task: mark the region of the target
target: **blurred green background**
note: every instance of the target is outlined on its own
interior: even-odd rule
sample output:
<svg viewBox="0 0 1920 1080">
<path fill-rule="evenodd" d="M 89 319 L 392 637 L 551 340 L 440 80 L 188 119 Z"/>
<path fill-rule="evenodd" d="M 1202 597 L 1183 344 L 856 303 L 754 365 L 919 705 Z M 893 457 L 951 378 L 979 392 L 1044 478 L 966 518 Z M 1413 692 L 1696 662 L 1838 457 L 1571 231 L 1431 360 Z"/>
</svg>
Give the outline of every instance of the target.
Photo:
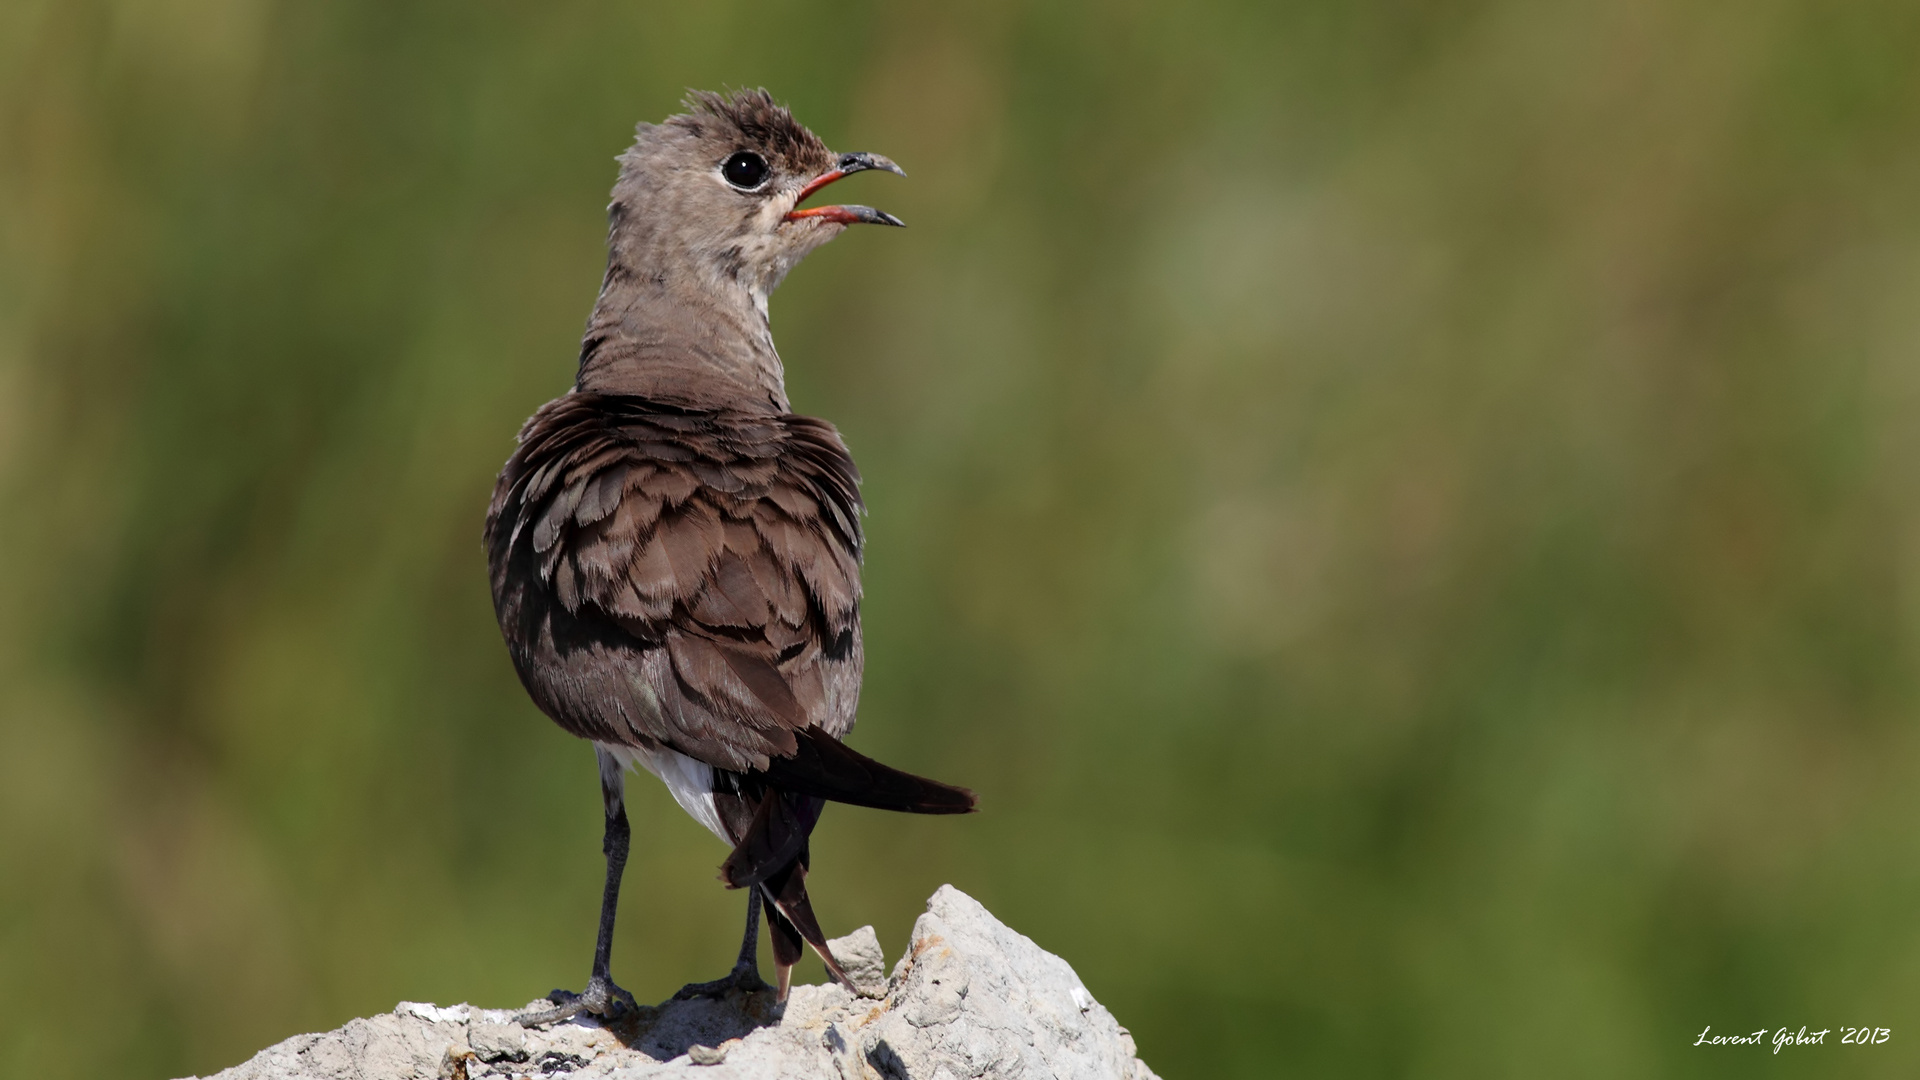
<svg viewBox="0 0 1920 1080">
<path fill-rule="evenodd" d="M 1912 1076 L 1920 1066 L 1920 470 L 1920 7 L 1910 3 L 1397 2 L 978 4 L 5 0 L 0 23 L 0 1074 L 43 1078 L 211 1073 L 276 1040 L 415 999 L 511 1006 L 586 976 L 601 869 L 592 753 L 538 715 L 512 675 L 490 611 L 479 533 L 488 491 L 522 417 L 567 386 L 603 262 L 604 200 L 634 122 L 671 114 L 685 87 L 768 86 L 835 148 L 891 154 L 913 178 L 859 178 L 843 196 L 901 214 L 908 231 L 856 231 L 809 259 L 773 301 L 795 408 L 836 421 L 864 469 L 871 512 L 862 750 L 979 789 L 985 812 L 961 821 L 830 810 L 815 846 L 815 898 L 830 933 L 872 922 L 896 956 L 926 895 L 951 880 L 1074 966 L 1165 1077 Z M 650 782 L 641 784 L 614 974 L 646 1001 L 727 967 L 741 906 L 713 880 L 722 851 Z M 1888 1026 L 1889 1044 L 1767 1052 L 1693 1049 L 1698 1031 Z"/>
</svg>

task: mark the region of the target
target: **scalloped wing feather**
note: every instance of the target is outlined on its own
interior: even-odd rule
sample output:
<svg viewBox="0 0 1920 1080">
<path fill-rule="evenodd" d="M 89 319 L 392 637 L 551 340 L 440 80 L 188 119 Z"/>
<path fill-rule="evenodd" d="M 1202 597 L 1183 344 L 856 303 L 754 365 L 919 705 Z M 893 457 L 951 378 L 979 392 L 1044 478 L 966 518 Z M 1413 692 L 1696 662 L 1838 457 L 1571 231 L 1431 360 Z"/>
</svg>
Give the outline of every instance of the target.
<svg viewBox="0 0 1920 1080">
<path fill-rule="evenodd" d="M 814 725 L 839 738 L 853 725 L 861 659 L 858 638 L 860 514 L 857 471 L 832 426 L 804 417 L 691 412 L 634 399 L 575 392 L 545 406 L 523 429 L 521 446 L 502 474 L 489 513 L 487 537 L 497 608 L 521 677 L 546 712 L 576 734 L 637 746 L 664 746 L 723 768 L 766 768 L 768 756 L 794 753 L 794 733 Z"/>
</svg>

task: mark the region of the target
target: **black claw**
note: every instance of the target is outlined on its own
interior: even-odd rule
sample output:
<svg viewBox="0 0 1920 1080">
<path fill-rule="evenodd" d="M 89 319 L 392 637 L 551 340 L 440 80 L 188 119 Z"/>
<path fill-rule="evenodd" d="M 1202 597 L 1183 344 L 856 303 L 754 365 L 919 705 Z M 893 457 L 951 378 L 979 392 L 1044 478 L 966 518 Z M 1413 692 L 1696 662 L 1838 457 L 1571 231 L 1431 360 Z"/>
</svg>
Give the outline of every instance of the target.
<svg viewBox="0 0 1920 1080">
<path fill-rule="evenodd" d="M 770 986 L 762 980 L 756 968 L 743 965 L 737 967 L 727 976 L 710 982 L 687 984 L 674 994 L 673 1000 L 690 1000 L 696 998 L 721 998 L 734 991 L 752 994 L 771 990 Z"/>
<path fill-rule="evenodd" d="M 543 1026 L 571 1018 L 585 1012 L 607 1022 L 615 1022 L 638 1009 L 637 1002 L 629 992 L 603 977 L 594 977 L 581 993 L 556 988 L 546 999 L 554 1005 L 553 1009 L 522 1013 L 516 1018 L 523 1027 Z"/>
</svg>

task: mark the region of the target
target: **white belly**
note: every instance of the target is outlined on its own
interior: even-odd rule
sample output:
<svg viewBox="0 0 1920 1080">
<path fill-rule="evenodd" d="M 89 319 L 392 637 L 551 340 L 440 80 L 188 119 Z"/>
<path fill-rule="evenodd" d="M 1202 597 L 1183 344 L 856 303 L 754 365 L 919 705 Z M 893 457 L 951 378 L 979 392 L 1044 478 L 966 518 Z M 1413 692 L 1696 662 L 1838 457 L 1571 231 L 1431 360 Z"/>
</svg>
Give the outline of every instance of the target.
<svg viewBox="0 0 1920 1080">
<path fill-rule="evenodd" d="M 636 747 L 595 742 L 597 746 L 629 769 L 643 768 L 663 782 L 677 803 L 692 817 L 727 845 L 733 844 L 721 821 L 713 798 L 714 772 L 712 766 L 670 749 L 648 750 Z"/>
</svg>

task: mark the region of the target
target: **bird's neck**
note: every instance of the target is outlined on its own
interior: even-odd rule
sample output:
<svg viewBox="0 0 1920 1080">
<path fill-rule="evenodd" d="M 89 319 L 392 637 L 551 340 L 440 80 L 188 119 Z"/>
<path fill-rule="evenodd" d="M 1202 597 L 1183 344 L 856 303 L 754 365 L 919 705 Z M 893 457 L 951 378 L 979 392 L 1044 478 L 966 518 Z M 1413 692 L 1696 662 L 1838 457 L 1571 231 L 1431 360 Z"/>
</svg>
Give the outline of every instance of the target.
<svg viewBox="0 0 1920 1080">
<path fill-rule="evenodd" d="M 607 273 L 583 340 L 577 384 L 580 390 L 645 397 L 687 408 L 789 412 L 782 365 L 773 344 L 764 301 L 737 280 L 697 265 L 652 263 L 616 249 L 610 256 Z"/>
</svg>

